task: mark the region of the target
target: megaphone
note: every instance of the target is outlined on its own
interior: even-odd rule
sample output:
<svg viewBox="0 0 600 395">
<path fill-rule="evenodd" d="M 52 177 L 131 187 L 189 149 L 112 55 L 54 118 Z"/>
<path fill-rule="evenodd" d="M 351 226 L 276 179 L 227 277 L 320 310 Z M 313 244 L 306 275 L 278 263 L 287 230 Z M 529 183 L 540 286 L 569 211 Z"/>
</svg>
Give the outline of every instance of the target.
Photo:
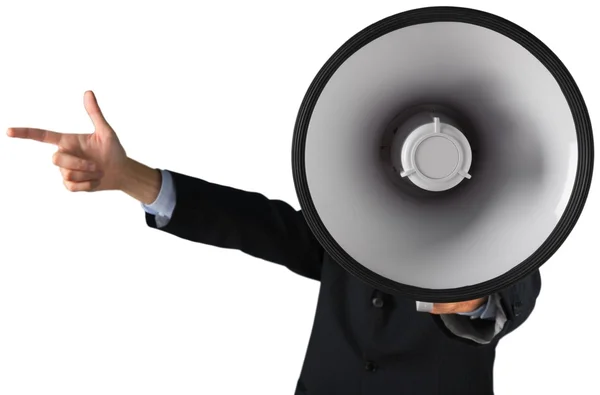
<svg viewBox="0 0 600 395">
<path fill-rule="evenodd" d="M 584 100 L 574 80 L 559 58 L 534 35 L 504 18 L 478 10 L 455 7 L 429 7 L 399 13 L 372 24 L 349 39 L 327 61 L 311 83 L 299 109 L 294 130 L 292 160 L 295 189 L 307 223 L 327 252 L 345 269 L 371 286 L 425 302 L 450 302 L 478 298 L 500 291 L 539 268 L 557 251 L 573 229 L 586 202 L 592 178 L 594 150 L 591 124 Z"/>
</svg>

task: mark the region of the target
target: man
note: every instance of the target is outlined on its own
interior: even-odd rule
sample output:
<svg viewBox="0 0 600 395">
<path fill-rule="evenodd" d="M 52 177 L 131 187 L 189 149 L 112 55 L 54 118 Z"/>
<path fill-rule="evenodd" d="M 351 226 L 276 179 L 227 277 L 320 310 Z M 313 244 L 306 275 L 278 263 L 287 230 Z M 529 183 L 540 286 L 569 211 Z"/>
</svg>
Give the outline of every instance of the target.
<svg viewBox="0 0 600 395">
<path fill-rule="evenodd" d="M 85 107 L 95 126 L 93 134 L 64 134 L 33 128 L 10 128 L 6 133 L 11 137 L 24 138 L 55 144 L 58 148 L 52 162 L 60 168 L 66 188 L 71 191 L 121 190 L 141 202 L 147 225 L 188 240 L 220 247 L 240 250 L 255 257 L 280 264 L 301 275 L 321 282 L 315 321 L 295 394 L 319 395 L 388 394 L 443 395 L 493 394 L 493 367 L 496 346 L 501 338 L 521 325 L 532 312 L 541 287 L 539 270 L 501 292 L 485 298 L 457 303 L 435 303 L 427 313 L 418 311 L 413 301 L 372 288 L 351 275 L 334 262 L 312 234 L 301 213 L 282 201 L 269 199 L 260 194 L 219 185 L 178 173 L 150 168 L 128 157 L 116 134 L 105 119 L 92 92 L 84 94 Z M 250 393 L 261 392 L 250 388 Z"/>
</svg>

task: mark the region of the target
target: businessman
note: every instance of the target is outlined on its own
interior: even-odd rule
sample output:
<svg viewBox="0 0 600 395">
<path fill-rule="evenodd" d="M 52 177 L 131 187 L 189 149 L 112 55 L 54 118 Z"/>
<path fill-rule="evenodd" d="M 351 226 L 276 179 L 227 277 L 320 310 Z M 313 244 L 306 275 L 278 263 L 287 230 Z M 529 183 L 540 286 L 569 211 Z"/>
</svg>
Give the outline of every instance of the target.
<svg viewBox="0 0 600 395">
<path fill-rule="evenodd" d="M 330 257 L 312 234 L 301 213 L 282 201 L 269 199 L 263 195 L 216 184 L 176 172 L 150 168 L 128 157 L 115 132 L 103 116 L 93 92 L 84 93 L 84 105 L 96 129 L 92 134 L 66 134 L 35 128 L 9 128 L 6 133 L 11 137 L 35 140 L 56 145 L 58 149 L 51 160 L 60 169 L 65 187 L 72 192 L 87 191 L 120 190 L 139 201 L 144 210 L 146 224 L 155 229 L 195 242 L 242 251 L 255 257 L 279 264 L 300 275 L 320 282 L 320 290 L 314 323 L 304 362 L 294 393 L 310 395 L 392 395 L 482 395 L 493 394 L 493 367 L 496 347 L 500 339 L 515 330 L 530 316 L 542 287 L 539 270 L 497 294 L 474 300 L 456 303 L 436 303 L 424 308 L 414 301 L 373 288 L 349 274 Z"/>
</svg>

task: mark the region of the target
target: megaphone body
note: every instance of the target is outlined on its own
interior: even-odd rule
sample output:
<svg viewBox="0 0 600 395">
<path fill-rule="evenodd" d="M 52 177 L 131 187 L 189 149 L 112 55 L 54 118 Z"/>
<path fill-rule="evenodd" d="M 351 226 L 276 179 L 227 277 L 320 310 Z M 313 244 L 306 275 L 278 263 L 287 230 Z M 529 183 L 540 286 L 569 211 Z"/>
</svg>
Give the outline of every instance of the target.
<svg viewBox="0 0 600 395">
<path fill-rule="evenodd" d="M 593 146 L 591 125 L 583 98 L 569 72 L 554 53 L 530 33 L 503 18 L 480 11 L 453 7 L 431 7 L 400 13 L 369 26 L 347 41 L 324 65 L 311 84 L 299 110 L 294 132 L 292 159 L 296 191 L 307 222 L 327 252 L 348 271 L 374 287 L 426 302 L 461 301 L 485 296 L 505 288 L 531 273 L 545 263 L 568 237 L 583 209 L 592 180 Z"/>
</svg>

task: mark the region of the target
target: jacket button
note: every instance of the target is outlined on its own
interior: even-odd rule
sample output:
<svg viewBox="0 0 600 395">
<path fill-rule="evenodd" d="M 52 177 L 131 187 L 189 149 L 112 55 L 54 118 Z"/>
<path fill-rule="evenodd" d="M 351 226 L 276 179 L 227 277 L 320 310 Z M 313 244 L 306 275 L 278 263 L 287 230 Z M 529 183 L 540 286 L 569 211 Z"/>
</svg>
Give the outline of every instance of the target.
<svg viewBox="0 0 600 395">
<path fill-rule="evenodd" d="M 371 372 L 375 372 L 377 368 L 377 366 L 371 361 L 367 361 L 365 364 L 365 370 Z"/>
<path fill-rule="evenodd" d="M 522 308 L 522 302 L 519 300 L 515 301 L 515 302 L 513 306 L 513 311 L 514 309 L 515 316 L 520 316 L 521 306 Z"/>
<path fill-rule="evenodd" d="M 374 297 L 372 300 L 373 307 L 374 306 L 378 308 L 381 308 L 383 305 L 383 299 L 379 297 Z"/>
</svg>

